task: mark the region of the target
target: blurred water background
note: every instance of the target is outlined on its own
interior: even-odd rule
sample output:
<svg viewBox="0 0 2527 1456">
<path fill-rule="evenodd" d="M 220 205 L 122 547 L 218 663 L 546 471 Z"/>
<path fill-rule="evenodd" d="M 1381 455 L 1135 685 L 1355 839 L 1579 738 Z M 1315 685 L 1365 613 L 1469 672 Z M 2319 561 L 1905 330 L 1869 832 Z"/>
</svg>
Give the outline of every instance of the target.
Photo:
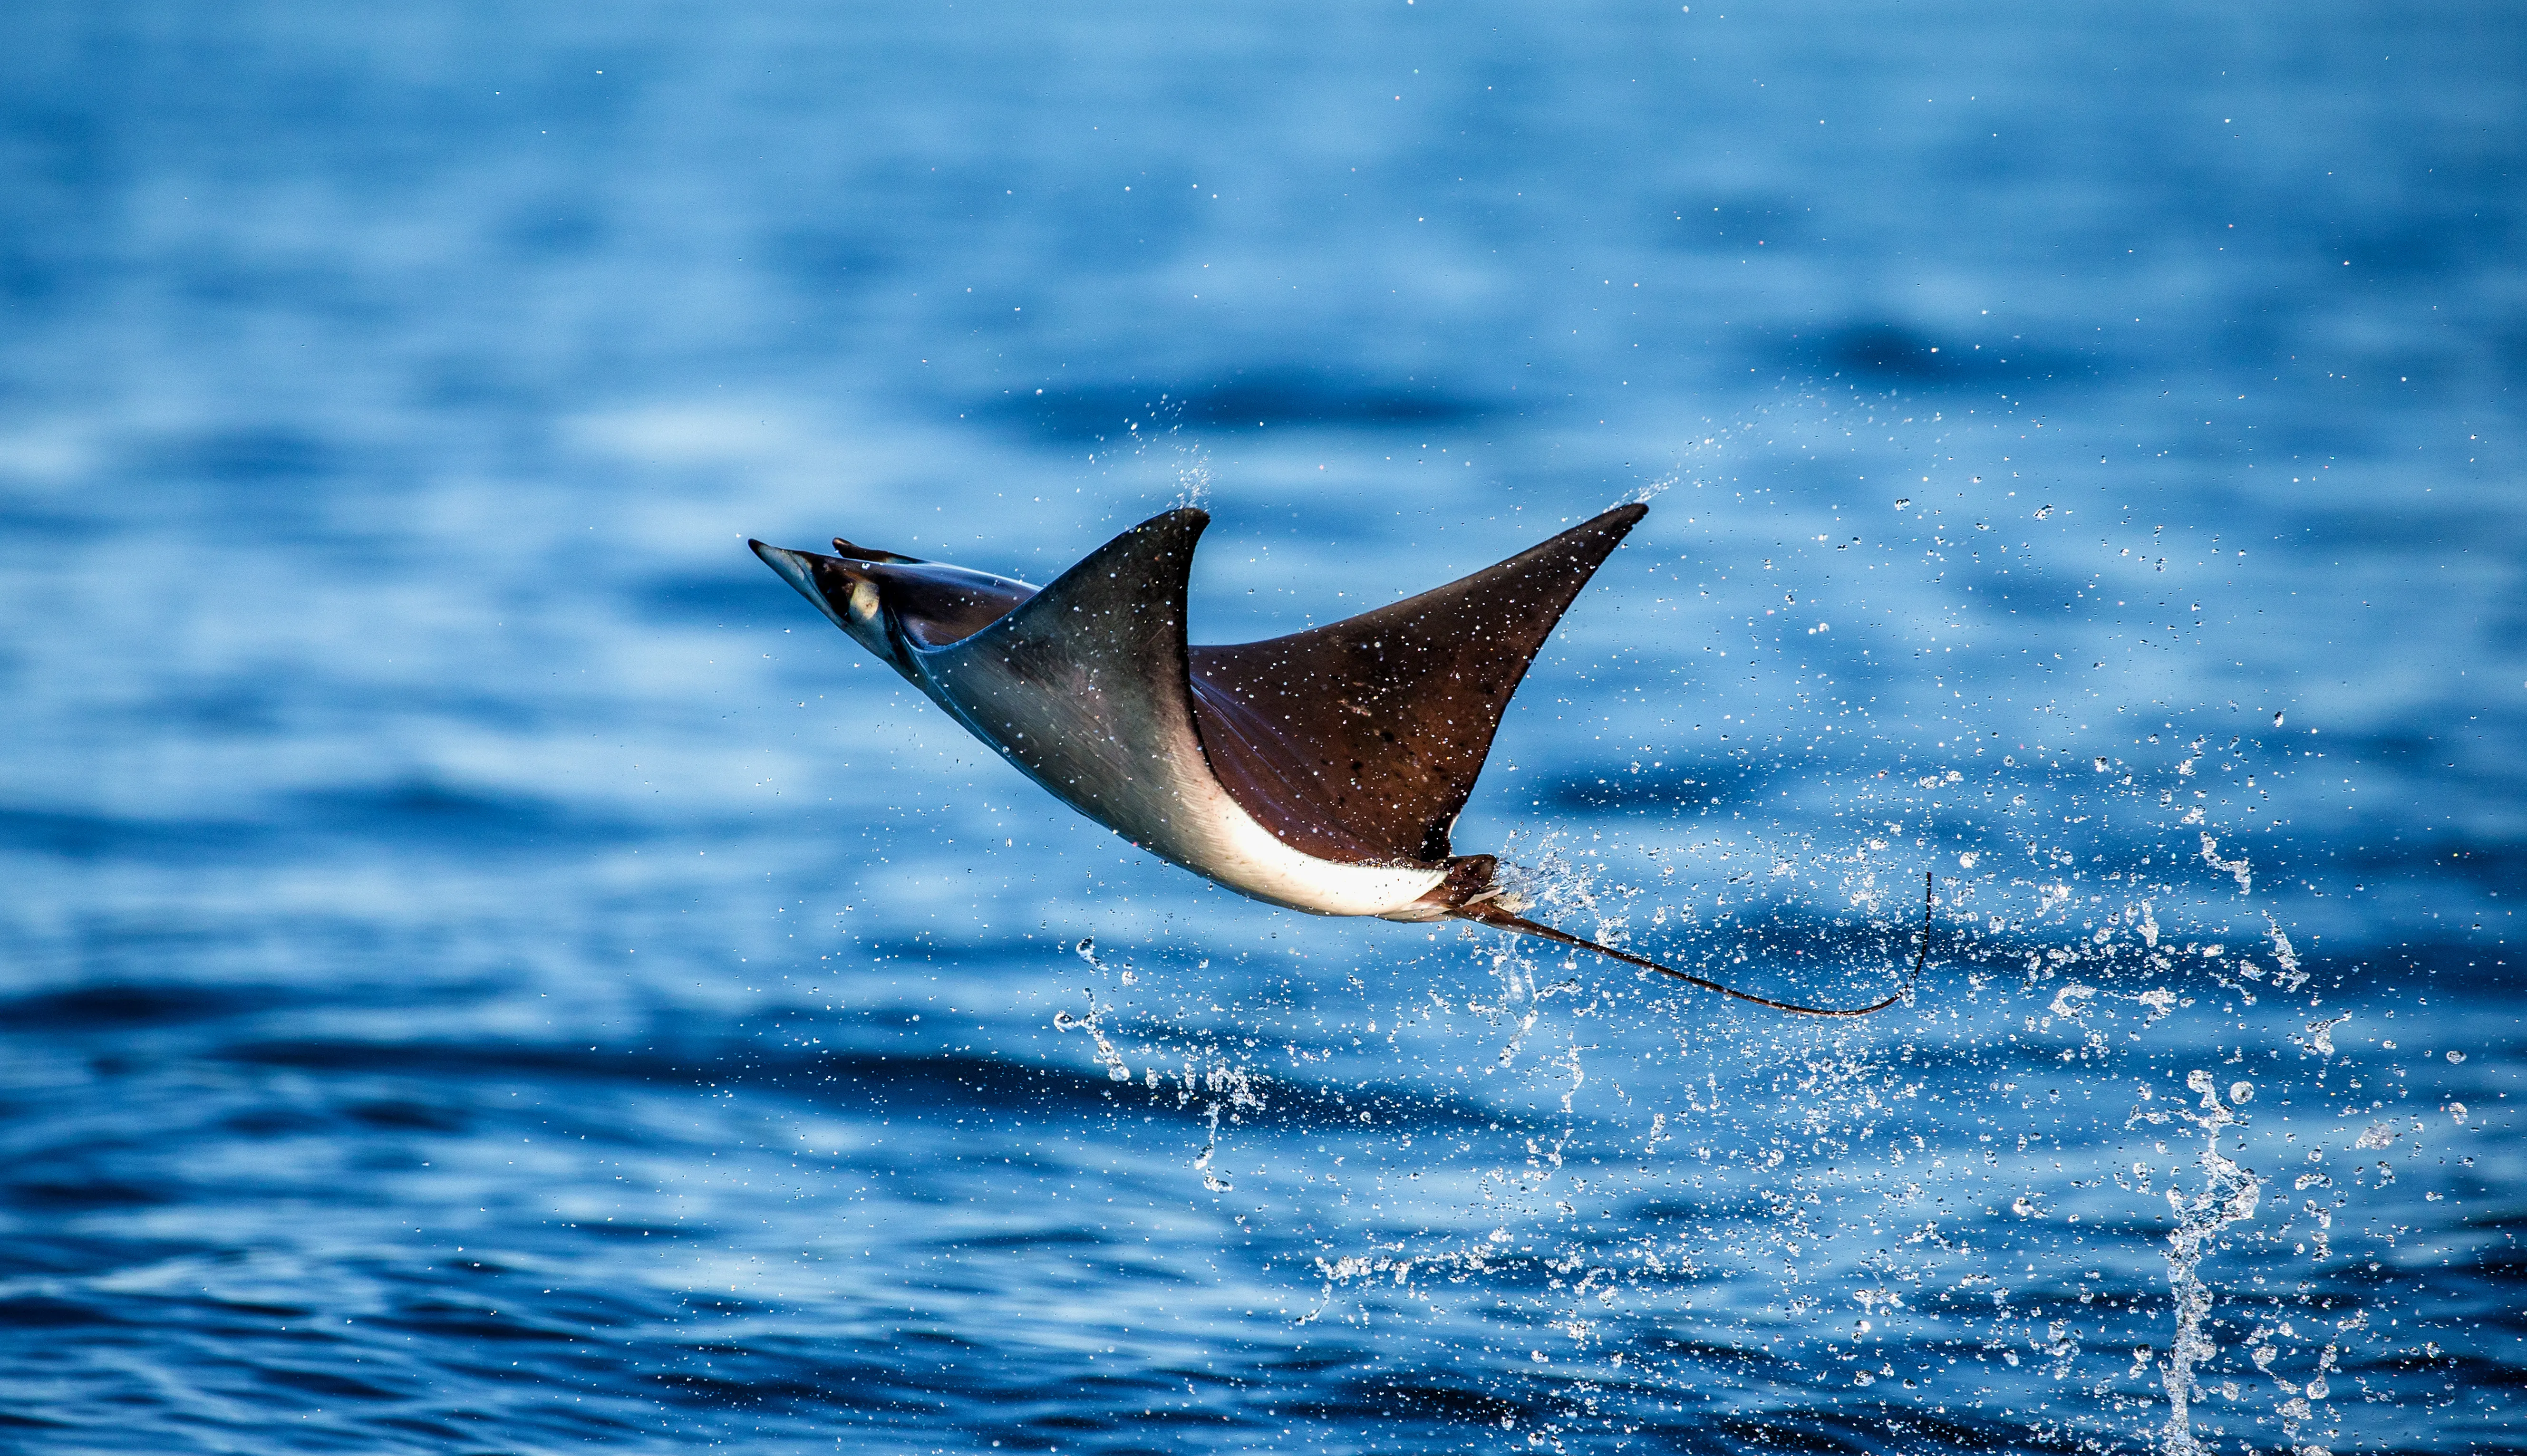
<svg viewBox="0 0 2527 1456">
<path fill-rule="evenodd" d="M 2513 6 L 1675 3 L 424 5 L 23 1 L 0 37 L 0 1431 L 23 1452 L 1611 1450 L 2516 1450 L 2523 1324 L 2513 907 L 2527 881 L 2527 512 L 2515 464 L 2527 359 L 2527 34 Z M 1151 861 L 1055 806 L 815 617 L 741 544 L 851 539 L 1044 580 L 1117 529 L 1185 499 L 1216 514 L 1193 585 L 1197 641 L 1264 636 L 1435 584 L 1644 493 L 1654 510 L 1547 646 L 1456 838 L 1520 862 L 1554 919 L 1759 989 L 1855 1001 L 1891 984 L 1935 872 L 1933 965 L 1914 1005 L 1851 1027 L 1802 1023 L 1475 934 L 1276 913 Z"/>
</svg>

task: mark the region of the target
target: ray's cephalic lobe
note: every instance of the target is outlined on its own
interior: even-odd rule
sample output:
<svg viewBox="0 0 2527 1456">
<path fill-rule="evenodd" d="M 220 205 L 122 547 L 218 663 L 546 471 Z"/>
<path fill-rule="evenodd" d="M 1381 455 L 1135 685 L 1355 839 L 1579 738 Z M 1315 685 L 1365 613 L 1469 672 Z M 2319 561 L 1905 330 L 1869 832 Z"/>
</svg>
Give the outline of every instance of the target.
<svg viewBox="0 0 2527 1456">
<path fill-rule="evenodd" d="M 1350 619 L 1265 641 L 1211 647 L 1188 644 L 1187 606 L 1195 544 L 1211 519 L 1201 509 L 1173 509 L 1122 532 L 1047 586 L 835 540 L 831 555 L 748 542 L 756 554 L 836 624 L 1051 794 L 1143 849 L 1244 894 L 1307 913 L 1419 922 L 1457 918 L 1595 952 L 1746 1001 L 1810 1015 L 1860 1016 L 1901 1000 L 1911 986 L 1864 1008 L 1819 1009 L 1753 995 L 1521 918 L 1503 905 L 1495 856 L 1455 854 L 1450 833 L 1485 761 L 1507 704 L 1560 617 L 1648 507 L 1619 506 L 1484 571 Z M 1928 957 L 1928 882 L 1922 946 L 1912 976 Z"/>
</svg>

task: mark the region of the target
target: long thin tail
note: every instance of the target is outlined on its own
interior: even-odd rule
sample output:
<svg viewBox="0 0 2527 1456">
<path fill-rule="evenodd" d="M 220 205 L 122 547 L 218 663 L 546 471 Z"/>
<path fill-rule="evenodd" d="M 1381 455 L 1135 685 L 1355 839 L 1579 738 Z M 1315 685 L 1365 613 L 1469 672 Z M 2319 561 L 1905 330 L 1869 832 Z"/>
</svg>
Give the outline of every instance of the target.
<svg viewBox="0 0 2527 1456">
<path fill-rule="evenodd" d="M 1902 986 L 1882 1000 L 1857 1008 L 1823 1008 L 1782 1001 L 1746 992 L 1677 970 L 1617 948 L 1582 939 L 1552 928 L 1530 922 L 1484 901 L 1457 908 L 1452 914 L 1462 919 L 1577 948 L 1589 950 L 1739 1000 L 1794 1014 L 1826 1018 L 1850 1018 L 1870 1015 L 1894 1005 L 1908 997 L 1928 962 L 1933 895 L 1933 875 L 1926 871 L 1924 913 L 1916 960 Z"/>
</svg>

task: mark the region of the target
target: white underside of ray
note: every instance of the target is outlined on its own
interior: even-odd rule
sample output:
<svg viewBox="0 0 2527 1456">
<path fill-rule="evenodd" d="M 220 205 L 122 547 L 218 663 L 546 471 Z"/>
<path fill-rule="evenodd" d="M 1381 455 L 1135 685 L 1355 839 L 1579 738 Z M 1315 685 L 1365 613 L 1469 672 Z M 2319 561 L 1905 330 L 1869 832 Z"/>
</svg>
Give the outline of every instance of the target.
<svg viewBox="0 0 2527 1456">
<path fill-rule="evenodd" d="M 1294 909 L 1334 916 L 1391 916 L 1405 911 L 1447 878 L 1444 870 L 1349 864 L 1310 856 L 1277 838 L 1246 813 L 1206 772 L 1207 797 L 1197 787 L 1186 791 L 1187 811 L 1173 820 L 1195 830 L 1185 848 L 1200 853 L 1200 859 L 1146 842 L 1145 847 L 1242 893 Z"/>
<path fill-rule="evenodd" d="M 1447 878 L 1444 868 L 1344 863 L 1309 855 L 1276 837 L 1232 798 L 1214 777 L 1184 711 L 1151 712 L 1131 675 L 1099 673 L 1067 662 L 1048 665 L 1068 681 L 1056 683 L 1011 671 L 997 653 L 922 653 L 923 686 L 942 707 L 1057 797 L 1150 852 L 1247 895 L 1289 908 L 1327 916 L 1386 916 L 1418 921 L 1414 904 Z"/>
</svg>

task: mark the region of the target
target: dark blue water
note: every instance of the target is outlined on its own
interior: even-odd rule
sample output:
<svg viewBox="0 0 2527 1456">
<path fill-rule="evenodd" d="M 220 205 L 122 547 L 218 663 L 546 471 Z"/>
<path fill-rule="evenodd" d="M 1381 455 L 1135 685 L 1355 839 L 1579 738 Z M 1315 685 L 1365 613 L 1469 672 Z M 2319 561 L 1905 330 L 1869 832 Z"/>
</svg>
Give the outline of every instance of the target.
<svg viewBox="0 0 2527 1456">
<path fill-rule="evenodd" d="M 2527 503 L 2517 466 L 2527 356 L 2527 34 L 2511 7 L 1474 6 L 105 6 L 36 2 L 0 22 L 0 1445 L 30 1452 L 743 1450 L 2514 1450 L 2527 1363 L 2514 906 L 2527 882 Z M 1654 511 L 1547 647 L 1456 838 L 1522 864 L 1551 918 L 1757 989 L 1858 1000 L 1893 982 L 1926 869 L 1940 878 L 1932 965 L 1916 1005 L 1853 1027 L 1798 1023 L 1479 934 L 1279 914 L 1152 862 L 1056 807 L 814 617 L 741 545 L 835 535 L 1043 580 L 1124 525 L 1188 498 L 1215 513 L 1193 588 L 1198 641 L 1268 634 L 1436 583 L 1644 493 Z"/>
</svg>

